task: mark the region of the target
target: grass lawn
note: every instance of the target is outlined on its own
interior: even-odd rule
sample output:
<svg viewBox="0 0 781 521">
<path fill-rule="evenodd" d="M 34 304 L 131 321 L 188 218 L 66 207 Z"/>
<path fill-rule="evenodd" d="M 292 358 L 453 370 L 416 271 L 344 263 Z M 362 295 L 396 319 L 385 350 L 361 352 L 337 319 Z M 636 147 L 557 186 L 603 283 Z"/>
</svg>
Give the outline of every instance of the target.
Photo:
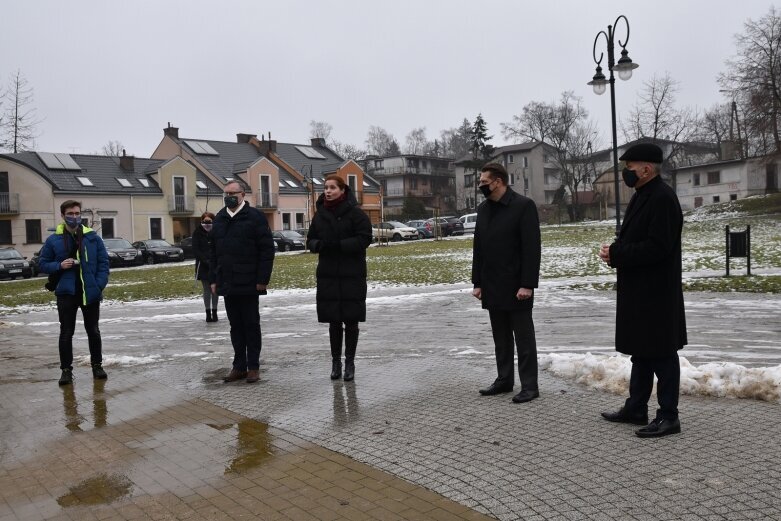
<svg viewBox="0 0 781 521">
<path fill-rule="evenodd" d="M 713 212 L 714 205 L 692 213 L 685 224 L 683 241 L 685 282 L 686 289 L 695 291 L 781 293 L 781 275 L 745 277 L 745 259 L 734 259 L 731 264 L 732 277 L 712 276 L 696 276 L 699 270 L 716 270 L 723 276 L 725 264 L 724 226 L 728 224 L 733 231 L 741 231 L 750 223 L 752 242 L 752 270 L 767 268 L 781 268 L 781 214 L 756 215 L 758 204 L 752 199 L 745 199 L 748 210 L 744 211 L 734 202 L 728 203 L 730 211 Z M 386 247 L 373 247 L 368 250 L 369 283 L 375 285 L 423 285 L 470 282 L 472 239 L 468 238 L 438 241 L 431 240 L 394 243 Z M 605 222 L 547 226 L 542 227 L 543 253 L 541 275 L 543 279 L 573 279 L 568 285 L 575 288 L 613 289 L 613 281 L 593 280 L 596 275 L 611 275 L 615 272 L 599 261 L 597 251 L 599 244 L 612 241 L 614 226 L 612 222 Z M 173 264 L 112 272 L 104 298 L 119 301 L 180 298 L 200 295 L 200 282 L 193 281 L 193 266 Z M 271 285 L 272 289 L 314 288 L 317 255 L 304 253 L 277 255 Z M 0 284 L 0 315 L 19 306 L 52 304 L 55 296 L 43 288 L 45 277 Z M 775 198 L 768 198 L 772 205 L 778 204 Z"/>
</svg>

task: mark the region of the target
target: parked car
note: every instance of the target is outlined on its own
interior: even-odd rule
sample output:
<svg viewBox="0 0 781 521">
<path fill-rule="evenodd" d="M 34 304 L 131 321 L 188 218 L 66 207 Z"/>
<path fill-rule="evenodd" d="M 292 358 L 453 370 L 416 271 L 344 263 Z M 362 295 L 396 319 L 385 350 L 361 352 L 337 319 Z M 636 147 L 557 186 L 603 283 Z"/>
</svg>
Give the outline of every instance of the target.
<svg viewBox="0 0 781 521">
<path fill-rule="evenodd" d="M 474 231 L 477 219 L 477 213 L 471 213 L 461 216 L 459 219 L 462 223 L 464 227 L 464 233 L 474 233 Z"/>
<path fill-rule="evenodd" d="M 173 246 L 165 240 L 150 240 L 138 241 L 132 244 L 133 247 L 141 251 L 143 262 L 150 264 L 162 262 L 178 262 L 184 260 L 184 254 L 181 248 Z"/>
<path fill-rule="evenodd" d="M 109 238 L 103 239 L 109 258 L 110 267 L 132 266 L 144 264 L 144 258 L 142 252 L 125 239 L 121 238 Z"/>
<path fill-rule="evenodd" d="M 9 247 L 4 247 L 0 249 L 0 278 L 9 278 L 14 279 L 18 277 L 31 278 L 34 273 L 32 263 L 20 254 L 15 248 Z"/>
<path fill-rule="evenodd" d="M 191 259 L 195 258 L 192 245 L 192 237 L 186 237 L 182 239 L 177 243 L 173 245 L 180 248 L 183 250 L 185 259 Z"/>
<path fill-rule="evenodd" d="M 414 220 L 406 222 L 406 225 L 410 227 L 415 228 L 418 232 L 420 238 L 431 238 L 434 236 L 433 227 L 430 223 L 428 223 L 424 220 Z"/>
<path fill-rule="evenodd" d="M 372 225 L 372 232 L 373 240 L 385 240 L 396 241 L 418 239 L 419 235 L 417 229 L 406 225 L 397 221 L 387 221 Z"/>
<path fill-rule="evenodd" d="M 272 232 L 272 237 L 277 246 L 278 251 L 304 250 L 306 248 L 305 237 L 296 231 L 290 230 L 282 230 Z"/>
<path fill-rule="evenodd" d="M 35 277 L 41 274 L 39 263 L 40 257 L 43 247 L 42 247 L 34 253 L 30 260 L 33 270 L 32 276 Z"/>
<path fill-rule="evenodd" d="M 458 218 L 451 216 L 444 217 L 440 217 L 436 219 L 436 225 L 439 230 L 439 234 L 443 236 L 460 235 L 464 235 L 464 225 Z M 435 221 L 434 217 L 425 221 L 434 225 Z"/>
</svg>

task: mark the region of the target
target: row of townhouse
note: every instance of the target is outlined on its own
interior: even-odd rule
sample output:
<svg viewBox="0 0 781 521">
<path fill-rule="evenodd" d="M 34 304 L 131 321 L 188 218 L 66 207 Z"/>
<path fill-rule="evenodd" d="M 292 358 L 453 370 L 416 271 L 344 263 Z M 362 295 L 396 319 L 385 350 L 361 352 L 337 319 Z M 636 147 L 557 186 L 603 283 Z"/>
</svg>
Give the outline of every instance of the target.
<svg viewBox="0 0 781 521">
<path fill-rule="evenodd" d="M 150 158 L 35 152 L 0 154 L 0 246 L 13 246 L 28 258 L 38 250 L 51 229 L 61 220 L 59 206 L 65 199 L 81 200 L 85 222 L 105 238 L 122 237 L 129 240 L 158 239 L 176 242 L 189 235 L 199 224 L 203 211 L 217 212 L 222 206 L 222 188 L 229 181 L 236 180 L 244 186 L 249 203 L 265 213 L 272 229 L 307 228 L 315 210 L 314 202 L 322 191 L 325 176 L 338 174 L 351 188 L 362 207 L 373 222 L 381 221 L 381 196 L 379 183 L 366 174 L 357 162 L 343 159 L 326 146 L 323 139 L 313 139 L 307 144 L 280 143 L 251 134 L 238 134 L 235 142 L 179 137 L 178 129 L 169 124 L 160 143 Z"/>
</svg>

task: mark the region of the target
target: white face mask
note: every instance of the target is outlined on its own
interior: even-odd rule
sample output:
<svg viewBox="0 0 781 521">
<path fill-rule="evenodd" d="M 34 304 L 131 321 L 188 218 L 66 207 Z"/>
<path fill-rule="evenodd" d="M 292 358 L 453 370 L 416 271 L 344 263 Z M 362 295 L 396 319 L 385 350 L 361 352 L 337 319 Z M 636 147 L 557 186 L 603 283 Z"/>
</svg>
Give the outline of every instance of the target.
<svg viewBox="0 0 781 521">
<path fill-rule="evenodd" d="M 213 224 L 211 223 L 202 223 L 201 225 L 204 230 L 208 232 L 209 231 L 212 229 Z"/>
</svg>

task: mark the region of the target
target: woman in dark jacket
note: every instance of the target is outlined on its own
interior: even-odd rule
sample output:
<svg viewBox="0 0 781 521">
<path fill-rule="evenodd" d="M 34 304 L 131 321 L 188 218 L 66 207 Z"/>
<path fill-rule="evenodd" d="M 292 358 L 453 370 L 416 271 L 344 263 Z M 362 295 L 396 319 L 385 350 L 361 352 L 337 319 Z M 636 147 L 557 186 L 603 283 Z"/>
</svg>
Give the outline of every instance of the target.
<svg viewBox="0 0 781 521">
<path fill-rule="evenodd" d="M 342 377 L 341 353 L 343 337 L 345 346 L 344 381 L 351 381 L 354 377 L 354 360 L 359 334 L 358 322 L 366 322 L 367 269 L 365 252 L 372 239 L 371 224 L 369 218 L 360 208 L 349 187 L 336 175 L 330 175 L 325 179 L 324 192 L 316 202 L 317 211 L 311 223 L 307 237 L 309 250 L 319 254 L 317 270 L 317 290 L 316 297 L 318 321 L 329 323 L 329 332 L 332 360 L 331 380 Z"/>
<path fill-rule="evenodd" d="M 214 322 L 218 321 L 217 314 L 217 308 L 219 297 L 216 293 L 212 293 L 209 281 L 210 233 L 214 218 L 214 214 L 210 212 L 204 212 L 201 217 L 201 225 L 193 232 L 192 239 L 192 246 L 196 261 L 195 266 L 195 273 L 196 279 L 201 281 L 203 289 L 203 299 L 205 307 L 206 317 L 206 322 Z"/>
</svg>

